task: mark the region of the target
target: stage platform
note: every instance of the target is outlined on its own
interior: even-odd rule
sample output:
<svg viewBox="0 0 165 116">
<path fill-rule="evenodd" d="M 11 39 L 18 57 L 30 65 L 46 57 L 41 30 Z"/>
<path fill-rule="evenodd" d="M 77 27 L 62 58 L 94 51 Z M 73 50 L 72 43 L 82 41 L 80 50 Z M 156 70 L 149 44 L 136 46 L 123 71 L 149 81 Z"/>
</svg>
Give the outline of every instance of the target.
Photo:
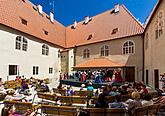
<svg viewBox="0 0 165 116">
<path fill-rule="evenodd" d="M 82 82 L 78 80 L 74 79 L 67 79 L 63 80 L 60 80 L 60 83 L 67 85 L 69 85 L 77 87 L 81 87 L 81 84 L 85 84 L 87 86 L 90 81 L 91 83 L 91 80 L 87 80 L 86 82 Z M 102 86 L 106 86 L 110 84 L 112 84 L 112 86 L 119 86 L 122 84 L 120 83 L 105 82 L 101 83 L 103 84 L 94 83 L 94 81 L 92 81 L 92 86 L 96 89 L 101 87 Z"/>
</svg>

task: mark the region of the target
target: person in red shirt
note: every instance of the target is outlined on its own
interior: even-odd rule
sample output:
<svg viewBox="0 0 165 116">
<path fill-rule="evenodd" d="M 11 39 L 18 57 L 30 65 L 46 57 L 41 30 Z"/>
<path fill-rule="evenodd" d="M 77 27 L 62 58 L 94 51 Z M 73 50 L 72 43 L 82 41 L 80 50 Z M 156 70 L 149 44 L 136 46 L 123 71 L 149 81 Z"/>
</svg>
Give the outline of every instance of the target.
<svg viewBox="0 0 165 116">
<path fill-rule="evenodd" d="M 141 85 L 142 89 L 141 89 L 140 93 L 145 94 L 149 93 L 148 92 L 147 87 L 146 89 L 146 85 L 142 84 L 144 85 Z"/>
</svg>

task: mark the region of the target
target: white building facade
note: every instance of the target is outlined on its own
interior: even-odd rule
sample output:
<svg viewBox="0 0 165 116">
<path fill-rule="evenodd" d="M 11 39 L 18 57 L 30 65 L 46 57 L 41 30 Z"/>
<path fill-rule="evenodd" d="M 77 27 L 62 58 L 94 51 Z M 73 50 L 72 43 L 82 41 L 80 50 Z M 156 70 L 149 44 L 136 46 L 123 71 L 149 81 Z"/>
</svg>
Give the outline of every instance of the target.
<svg viewBox="0 0 165 116">
<path fill-rule="evenodd" d="M 57 81 L 58 82 L 60 70 L 60 60 L 58 56 L 58 52 L 60 48 L 54 45 L 31 36 L 15 30 L 2 25 L 0 25 L 0 73 L 1 71 L 0 76 L 4 81 L 9 80 L 13 80 L 17 76 L 23 76 L 26 78 L 34 77 L 35 78 L 39 78 L 41 79 L 48 78 L 53 81 Z"/>
</svg>

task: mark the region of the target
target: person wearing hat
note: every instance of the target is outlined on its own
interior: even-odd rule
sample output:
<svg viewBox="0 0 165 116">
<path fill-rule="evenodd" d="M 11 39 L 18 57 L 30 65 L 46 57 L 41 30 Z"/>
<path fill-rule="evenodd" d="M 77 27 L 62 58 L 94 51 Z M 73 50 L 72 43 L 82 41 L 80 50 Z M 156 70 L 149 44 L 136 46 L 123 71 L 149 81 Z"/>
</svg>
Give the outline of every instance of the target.
<svg viewBox="0 0 165 116">
<path fill-rule="evenodd" d="M 80 90 L 84 90 L 85 86 L 85 84 L 81 84 Z"/>
</svg>

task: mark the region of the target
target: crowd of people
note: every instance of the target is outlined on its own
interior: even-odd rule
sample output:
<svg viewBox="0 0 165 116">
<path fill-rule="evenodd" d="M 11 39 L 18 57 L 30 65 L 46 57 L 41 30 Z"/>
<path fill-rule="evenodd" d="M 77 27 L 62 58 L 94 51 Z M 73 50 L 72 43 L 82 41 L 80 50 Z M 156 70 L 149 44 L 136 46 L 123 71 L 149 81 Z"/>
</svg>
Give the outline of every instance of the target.
<svg viewBox="0 0 165 116">
<path fill-rule="evenodd" d="M 121 69 L 116 69 L 114 70 L 101 70 L 93 71 L 87 70 L 89 71 L 85 70 L 87 71 L 77 71 L 71 75 L 68 75 L 68 73 L 66 73 L 62 76 L 63 75 L 60 75 L 60 79 L 62 80 L 64 79 L 68 79 L 72 78 L 77 79 L 82 82 L 86 82 L 88 80 L 86 79 L 93 80 L 94 80 L 95 83 L 97 83 L 101 84 L 103 82 L 115 82 L 119 83 L 123 82 L 123 80 L 121 74 Z"/>
<path fill-rule="evenodd" d="M 100 88 L 94 88 L 93 83 L 93 81 L 91 81 L 87 84 L 83 84 L 77 89 L 80 91 L 92 91 L 92 94 L 90 94 L 90 99 L 92 95 L 93 96 L 98 97 L 97 102 L 96 101 L 94 107 L 99 108 L 123 108 L 127 109 L 131 113 L 136 109 L 134 108 L 151 105 L 155 103 L 158 103 L 165 104 L 165 96 L 163 96 L 165 92 L 161 93 L 160 92 L 159 97 L 153 99 L 153 97 L 149 92 L 145 84 L 141 82 L 127 83 L 126 82 L 121 85 L 115 86 L 111 83 L 109 83 L 109 85 L 98 87 Z M 14 80 L 17 81 L 21 81 L 21 86 L 17 88 L 13 89 L 8 89 L 3 86 L 4 84 L 0 78 L 0 93 L 2 94 L 6 94 L 6 96 L 3 100 L 18 101 L 25 102 L 29 102 L 33 101 L 31 97 L 29 100 L 26 96 L 34 95 L 37 92 L 50 92 L 50 90 L 47 84 L 42 80 L 38 80 L 36 81 L 32 76 L 30 79 L 20 78 L 22 77 L 18 77 Z M 75 95 L 75 88 L 71 86 L 67 86 L 60 83 L 58 87 L 56 87 L 60 90 L 65 90 L 65 96 L 71 96 Z M 3 110 L 2 111 L 3 116 L 20 116 L 15 114 L 15 106 L 13 105 L 11 106 L 4 106 Z M 114 98 L 113 102 L 108 102 L 106 98 L 106 96 L 111 96 Z M 114 71 L 113 74 L 118 76 L 114 78 L 116 78 L 121 77 L 120 73 L 122 73 L 118 70 L 119 71 Z M 28 112 L 24 112 L 25 116 L 32 116 L 28 114 L 30 113 L 31 114 L 35 114 L 29 110 L 26 111 Z M 124 101 L 122 97 L 125 95 L 128 95 L 132 96 L 127 98 L 130 98 Z M 97 75 L 102 75 L 103 72 L 97 72 L 95 76 L 97 77 Z M 57 100 L 60 105 L 60 101 L 57 96 Z"/>
<path fill-rule="evenodd" d="M 15 88 L 8 88 L 4 87 L 4 83 L 1 78 L 0 81 L 0 95 L 5 95 L 5 96 L 4 100 L 11 101 L 28 102 L 32 102 L 36 93 L 39 92 L 49 92 L 50 90 L 47 84 L 47 83 L 42 80 L 36 80 L 32 77 L 29 79 L 22 78 L 21 76 L 17 76 L 15 80 L 15 81 L 20 82 L 21 82 L 21 86 L 19 86 Z M 1 116 L 22 116 L 22 113 L 21 115 L 16 113 L 16 109 L 14 105 L 10 105 L 8 106 L 4 106 L 3 110 L 2 108 Z M 33 112 L 29 109 L 28 108 L 26 112 L 24 112 L 23 116 L 35 116 L 35 113 Z"/>
</svg>

